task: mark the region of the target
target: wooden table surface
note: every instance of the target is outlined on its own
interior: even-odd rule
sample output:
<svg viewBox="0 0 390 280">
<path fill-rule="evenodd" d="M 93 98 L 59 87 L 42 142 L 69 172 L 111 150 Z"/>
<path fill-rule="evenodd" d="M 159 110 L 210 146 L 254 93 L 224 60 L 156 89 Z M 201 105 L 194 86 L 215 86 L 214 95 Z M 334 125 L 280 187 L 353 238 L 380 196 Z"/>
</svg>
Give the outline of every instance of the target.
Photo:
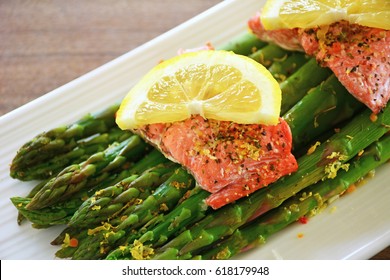
<svg viewBox="0 0 390 280">
<path fill-rule="evenodd" d="M 11 1 L 0 1 L 0 116 L 86 73 L 144 43 L 222 1 L 220 0 L 188 0 L 184 1 L 170 0 L 150 0 L 146 1 L 132 0 L 118 0 L 114 1 L 104 0 L 69 0 L 65 1 L 59 0 L 46 1 L 32 0 L 13 0 Z M 390 247 L 373 257 L 373 259 L 390 259 Z"/>
</svg>

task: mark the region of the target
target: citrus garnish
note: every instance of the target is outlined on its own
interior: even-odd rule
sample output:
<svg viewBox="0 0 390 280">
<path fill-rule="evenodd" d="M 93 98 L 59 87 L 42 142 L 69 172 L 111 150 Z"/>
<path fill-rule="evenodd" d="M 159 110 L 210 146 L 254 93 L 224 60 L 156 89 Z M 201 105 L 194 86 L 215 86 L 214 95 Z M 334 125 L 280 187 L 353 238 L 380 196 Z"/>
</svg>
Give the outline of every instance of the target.
<svg viewBox="0 0 390 280">
<path fill-rule="evenodd" d="M 156 123 L 168 123 L 187 119 L 192 115 L 200 115 L 205 118 L 246 124 L 250 123 L 277 124 L 280 112 L 281 100 L 281 91 L 278 84 L 266 68 L 249 58 L 226 51 L 214 51 L 200 51 L 183 54 L 162 62 L 156 66 L 139 81 L 130 91 L 124 99 L 117 114 L 117 123 L 121 129 L 134 129 L 144 125 Z"/>
<path fill-rule="evenodd" d="M 262 11 L 261 17 L 264 27 L 268 30 L 289 28 L 310 28 L 322 25 L 328 25 L 337 21 L 345 20 L 360 25 L 385 29 L 390 29 L 390 1 L 354 0 L 340 0 L 336 1 L 332 0 L 268 0 L 265 5 Z"/>
</svg>

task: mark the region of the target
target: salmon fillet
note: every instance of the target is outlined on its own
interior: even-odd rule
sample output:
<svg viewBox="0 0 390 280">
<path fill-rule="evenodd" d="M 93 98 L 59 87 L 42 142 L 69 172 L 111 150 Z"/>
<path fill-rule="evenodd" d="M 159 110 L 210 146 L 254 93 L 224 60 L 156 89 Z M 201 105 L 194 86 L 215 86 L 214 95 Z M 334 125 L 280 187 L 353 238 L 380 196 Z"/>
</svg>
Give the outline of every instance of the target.
<svg viewBox="0 0 390 280">
<path fill-rule="evenodd" d="M 347 90 L 368 107 L 376 114 L 380 112 L 386 105 L 390 97 L 390 31 L 376 28 L 365 27 L 355 24 L 350 24 L 344 20 L 333 24 L 325 28 L 308 29 L 303 31 L 301 35 L 301 44 L 307 54 L 315 56 L 320 65 L 330 68 Z"/>
<path fill-rule="evenodd" d="M 194 177 L 200 186 L 212 194 L 205 201 L 210 206 L 215 209 L 219 208 L 253 192 L 258 189 L 264 187 L 280 178 L 297 170 L 298 166 L 295 157 L 291 154 L 292 144 L 292 138 L 290 128 L 282 118 L 277 125 L 269 126 L 254 124 L 246 125 L 225 121 L 207 120 L 199 116 L 195 115 L 187 120 L 168 124 L 149 124 L 135 131 L 161 151 L 167 158 L 184 166 Z"/>
<path fill-rule="evenodd" d="M 269 31 L 265 30 L 260 21 L 259 14 L 249 20 L 248 25 L 253 32 L 261 39 L 274 42 L 282 46 L 286 46 L 290 49 L 303 50 L 308 54 L 314 56 L 320 65 L 324 67 L 329 67 L 344 86 L 354 97 L 371 109 L 373 113 L 377 114 L 385 107 L 390 98 L 390 30 L 368 27 L 350 23 L 346 21 L 337 22 L 330 25 L 319 28 L 282 30 L 275 30 Z"/>
<path fill-rule="evenodd" d="M 269 30 L 265 30 L 265 29 L 260 19 L 260 14 L 258 11 L 254 16 L 250 18 L 248 22 L 248 26 L 252 33 L 256 35 L 260 40 L 271 43 L 274 43 L 287 50 L 298 51 L 304 51 L 301 45 L 299 34 L 299 28 L 289 29 Z"/>
</svg>

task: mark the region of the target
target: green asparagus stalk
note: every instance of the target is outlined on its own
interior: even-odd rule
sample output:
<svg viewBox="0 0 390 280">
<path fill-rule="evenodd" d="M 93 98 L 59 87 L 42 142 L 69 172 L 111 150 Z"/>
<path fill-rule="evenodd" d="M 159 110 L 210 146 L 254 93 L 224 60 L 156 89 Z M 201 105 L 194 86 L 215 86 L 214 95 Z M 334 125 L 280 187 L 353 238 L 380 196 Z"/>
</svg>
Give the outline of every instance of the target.
<svg viewBox="0 0 390 280">
<path fill-rule="evenodd" d="M 183 196 L 186 192 L 194 187 L 194 180 L 184 169 L 178 168 L 172 176 L 158 188 L 156 190 L 153 194 L 146 199 L 129 215 L 122 222 L 116 229 L 121 230 L 133 225 L 136 227 L 143 225 L 156 217 L 155 212 L 166 212 L 172 209 Z"/>
<path fill-rule="evenodd" d="M 313 152 L 305 155 L 298 159 L 299 168 L 297 172 L 280 180 L 273 184 L 254 193 L 250 196 L 211 213 L 195 225 L 157 250 L 156 259 L 163 258 L 173 259 L 182 258 L 192 258 L 194 252 L 211 244 L 219 239 L 231 234 L 240 226 L 277 207 L 287 199 L 309 186 L 319 181 L 334 178 L 339 170 L 348 168 L 346 162 L 390 130 L 390 108 L 385 108 L 383 112 L 377 115 L 377 119 L 373 122 L 370 117 L 372 113 L 368 109 L 356 117 L 339 132 L 323 143 Z"/>
<path fill-rule="evenodd" d="M 138 177 L 138 175 L 134 175 L 127 178 L 114 185 L 98 191 L 81 205 L 79 209 L 74 214 L 68 224 L 71 227 L 77 227 L 82 228 L 95 226 L 118 215 L 122 212 L 131 207 L 135 207 L 138 201 L 142 200 L 149 196 L 155 188 L 164 182 L 178 166 L 170 164 L 166 166 L 157 166 L 146 171 Z M 140 196 L 142 192 L 144 196 Z"/>
<path fill-rule="evenodd" d="M 41 228 L 59 224 L 67 224 L 78 209 L 86 199 L 91 197 L 95 192 L 120 183 L 122 180 L 126 180 L 130 177 L 141 174 L 148 169 L 163 163 L 167 163 L 168 161 L 161 153 L 156 150 L 153 150 L 136 163 L 135 165 L 118 173 L 113 174 L 91 189 L 79 191 L 64 201 L 61 201 L 50 206 L 34 210 L 30 210 L 26 209 L 27 204 L 31 201 L 31 199 L 39 190 L 44 184 L 38 185 L 26 198 L 16 197 L 10 200 L 20 202 L 14 206 L 19 210 L 18 221 L 19 224 L 25 217 L 31 222 L 33 227 Z M 66 208 L 66 212 L 62 210 Z"/>
<path fill-rule="evenodd" d="M 258 62 L 267 68 L 271 66 L 274 61 L 277 61 L 282 60 L 287 58 L 287 57 L 291 52 L 287 51 L 284 49 L 274 44 L 268 44 L 252 54 L 249 55 L 249 57 Z"/>
<path fill-rule="evenodd" d="M 103 189 L 97 192 L 101 200 L 97 200 L 91 208 L 96 207 L 95 210 L 86 213 L 89 217 L 83 216 L 83 212 L 77 216 L 78 220 L 74 223 L 70 223 L 68 228 L 65 229 L 56 239 L 52 241 L 52 245 L 63 245 L 61 249 L 55 254 L 61 258 L 71 258 L 79 248 L 89 250 L 89 254 L 92 254 L 89 243 L 96 249 L 95 255 L 99 255 L 100 248 L 94 246 L 94 240 L 100 239 L 104 240 L 104 226 L 114 227 L 120 223 L 122 214 L 124 217 L 127 211 L 135 208 L 137 204 L 149 197 L 159 183 L 163 183 L 166 179 L 177 167 L 170 163 L 167 167 L 162 166 L 157 166 L 146 171 L 134 180 L 134 175 L 122 181 L 117 185 Z M 64 238 L 67 236 L 77 239 L 80 246 L 76 247 L 64 246 Z M 111 203 L 104 205 L 104 199 L 110 197 L 108 193 L 111 191 L 118 194 L 114 199 L 117 203 Z M 127 190 L 121 192 L 115 188 L 121 186 Z M 123 207 L 119 209 L 116 207 L 122 203 Z M 82 212 L 84 208 L 82 206 L 79 211 Z M 94 218 L 90 213 L 96 213 Z M 97 231 L 91 237 L 91 232 Z M 91 229 L 86 226 L 93 226 Z M 108 195 L 104 197 L 104 193 Z M 99 226 L 99 221 L 102 224 Z"/>
<path fill-rule="evenodd" d="M 68 223 L 76 211 L 78 210 L 82 203 L 95 194 L 96 191 L 102 190 L 114 185 L 118 184 L 122 181 L 126 181 L 130 177 L 136 176 L 137 177 L 142 177 L 144 173 L 152 172 L 154 168 L 161 167 L 165 164 L 168 166 L 172 165 L 161 153 L 156 150 L 154 150 L 148 154 L 134 165 L 132 168 L 123 170 L 122 172 L 113 175 L 106 179 L 95 188 L 85 191 L 79 193 L 74 197 L 78 197 L 80 202 L 74 210 L 69 217 Z M 65 233 L 69 233 L 69 227 L 62 232 L 52 243 L 54 245 L 59 245 L 62 243 Z M 136 184 L 136 182 L 131 183 L 133 187 L 138 185 L 139 188 L 145 188 L 148 186 L 139 186 L 139 182 L 143 182 L 137 178 L 138 179 Z M 139 198 L 142 200 L 146 199 L 148 195 L 144 192 L 141 192 Z M 65 201 L 54 206 L 60 209 L 64 206 L 60 205 L 68 202 Z M 72 228 L 71 231 L 72 235 L 76 233 L 80 229 Z M 162 178 L 164 176 L 161 174 Z M 37 212 L 38 210 L 34 210 Z"/>
<path fill-rule="evenodd" d="M 293 144 L 294 150 L 297 150 L 317 137 L 332 128 L 355 115 L 364 105 L 355 99 L 341 84 L 335 76 L 331 76 L 312 90 L 306 95 L 286 113 L 283 117 L 289 125 L 293 133 Z"/>
<path fill-rule="evenodd" d="M 55 156 L 44 163 L 38 163 L 23 170 L 23 174 L 18 172 L 19 176 L 23 176 L 24 180 L 34 180 L 45 179 L 35 186 L 25 198 L 32 198 L 48 181 L 53 176 L 55 176 L 68 165 L 79 163 L 87 159 L 93 154 L 105 150 L 112 142 L 121 142 L 130 137 L 132 133 L 128 131 L 123 131 L 117 127 L 113 127 L 108 133 L 99 134 L 88 139 L 79 141 L 74 149 L 66 154 Z M 20 225 L 24 219 L 24 215 L 19 212 L 17 219 L 18 224 Z M 26 214 L 27 209 L 23 206 L 23 212 Z M 58 207 L 56 206 L 54 211 L 57 212 Z M 68 205 L 64 205 L 65 208 L 68 208 Z M 36 210 L 34 216 L 38 214 Z M 50 221 L 48 225 L 53 224 Z M 72 205 L 74 205 L 72 200 Z"/>
<path fill-rule="evenodd" d="M 232 40 L 218 47 L 217 49 L 224 50 L 232 51 L 237 54 L 244 55 L 249 55 L 255 52 L 259 49 L 262 48 L 267 45 L 267 43 L 258 39 L 255 35 L 249 32 L 245 32 L 241 34 L 240 34 L 232 39 Z"/>
<path fill-rule="evenodd" d="M 149 169 L 161 164 L 169 162 L 169 160 L 157 150 L 153 149 L 153 150 L 146 154 L 139 160 L 133 163 L 132 165 L 128 166 L 125 164 L 120 172 L 112 172 L 112 174 L 105 179 L 98 185 L 96 190 L 93 188 L 87 191 L 95 193 L 94 192 L 97 190 L 114 185 L 118 183 L 122 180 L 130 176 L 135 175 L 139 175 Z"/>
<path fill-rule="evenodd" d="M 138 161 L 132 166 L 129 168 L 125 170 L 128 174 L 140 174 L 151 168 L 156 166 L 160 164 L 169 162 L 169 161 L 162 153 L 155 149 L 154 149 L 149 153 L 147 154 Z"/>
<path fill-rule="evenodd" d="M 95 255 L 94 259 L 95 258 L 99 258 L 102 247 L 101 248 L 95 244 L 105 240 L 104 232 L 110 234 L 109 228 L 115 228 L 121 221 L 121 217 L 109 217 L 106 221 L 102 221 L 101 226 L 94 226 L 90 229 L 83 226 L 74 226 L 68 227 L 58 236 L 50 243 L 53 245 L 62 245 L 62 248 L 56 252 L 56 256 L 60 258 L 70 258 L 74 255 L 77 250 L 84 250 L 88 251 L 90 255 Z M 142 201 L 148 197 L 151 193 L 154 187 L 144 184 L 141 186 L 136 187 L 144 189 L 139 195 L 136 202 L 138 203 Z M 68 245 L 65 240 L 67 236 L 77 240 L 79 245 L 73 247 Z M 124 212 L 135 208 L 135 204 L 126 208 Z M 137 181 L 139 182 L 133 182 L 132 185 L 135 186 L 141 184 L 142 180 Z M 129 196 L 125 192 L 122 197 Z M 166 176 L 161 174 L 161 180 Z M 125 213 L 121 213 L 122 215 L 126 215 Z M 141 175 L 141 177 L 147 178 Z M 149 183 L 155 183 L 154 181 Z M 131 203 L 131 197 L 129 201 Z M 90 235 L 92 231 L 93 235 Z"/>
<path fill-rule="evenodd" d="M 36 210 L 27 210 L 26 207 L 31 201 L 31 198 L 17 197 L 12 197 L 11 200 L 14 205 L 22 216 L 32 222 L 32 226 L 35 228 L 46 228 L 55 225 L 66 224 L 80 204 L 81 199 L 77 198 L 72 198 L 66 201 L 66 203 L 62 203 L 57 206 L 50 207 Z"/>
<path fill-rule="evenodd" d="M 96 135 L 89 138 L 78 141 L 74 149 L 66 153 L 56 155 L 48 159 L 44 162 L 39 162 L 33 165 L 31 165 L 25 168 L 20 168 L 17 173 L 18 178 L 25 181 L 30 180 L 38 180 L 47 179 L 56 175 L 67 166 L 79 163 L 88 159 L 92 155 L 98 152 L 104 151 L 109 145 L 115 142 L 121 142 L 130 137 L 133 133 L 121 130 L 117 127 L 114 127 L 106 133 Z"/>
<path fill-rule="evenodd" d="M 34 210 L 27 209 L 26 206 L 30 203 L 33 196 L 21 197 L 12 197 L 11 200 L 19 212 L 18 217 L 18 224 L 20 224 L 25 218 L 31 222 L 34 228 L 46 228 L 54 225 L 67 224 L 71 218 L 84 201 L 84 200 L 88 198 L 96 191 L 109 185 L 113 185 L 109 182 L 115 183 L 119 180 L 123 179 L 127 177 L 128 172 L 124 171 L 119 174 L 115 174 L 94 188 L 87 190 L 83 190 L 73 195 L 64 201 L 61 201 L 50 206 Z"/>
<path fill-rule="evenodd" d="M 248 56 L 268 68 L 272 75 L 279 81 L 283 81 L 292 74 L 309 60 L 309 57 L 300 52 L 291 52 L 281 48 L 278 45 L 270 44 L 260 40 L 254 35 L 251 33 L 247 32 L 233 39 L 232 41 L 218 48 L 219 49 L 232 51 L 236 53 Z"/>
<path fill-rule="evenodd" d="M 294 52 L 290 55 L 286 56 L 281 59 L 275 60 L 274 60 L 272 64 L 268 69 L 269 71 L 279 83 L 284 81 L 295 72 L 309 60 L 309 56 L 308 56 L 303 53 L 299 52 Z"/>
<path fill-rule="evenodd" d="M 69 166 L 62 171 L 57 176 L 52 179 L 33 197 L 31 201 L 25 208 L 32 210 L 43 208 L 52 205 L 58 201 L 62 201 L 82 189 L 95 186 L 110 175 L 110 173 L 123 167 L 126 162 L 138 160 L 145 152 L 149 147 L 139 136 L 134 135 L 122 142 L 111 146 L 104 151 L 93 155 L 83 163 Z"/>
<path fill-rule="evenodd" d="M 364 178 L 368 173 L 386 162 L 390 159 L 390 139 L 389 135 L 385 135 L 379 141 L 372 144 L 361 156 L 357 156 L 350 164 L 349 171 L 341 170 L 337 177 L 331 180 L 322 181 L 314 185 L 309 187 L 297 195 L 289 199 L 277 208 L 262 216 L 261 216 L 252 223 L 242 228 L 238 229 L 228 238 L 214 245 L 206 251 L 201 254 L 200 258 L 205 259 L 228 259 L 241 252 L 251 249 L 264 243 L 269 236 L 281 230 L 305 215 L 310 216 L 318 212 L 316 209 L 320 208 L 330 200 L 342 194 L 347 190 L 349 186 Z"/>
<path fill-rule="evenodd" d="M 160 218 L 160 213 L 166 212 L 174 208 L 181 198 L 182 199 L 185 193 L 194 187 L 194 181 L 190 175 L 182 168 L 177 168 L 168 180 L 158 187 L 154 193 L 146 198 L 142 203 L 136 206 L 132 212 L 122 217 L 120 224 L 114 226 L 107 222 L 103 226 L 90 230 L 87 238 L 79 242 L 80 245 L 74 253 L 72 259 L 93 259 L 104 258 L 111 249 L 114 244 L 126 236 L 126 234 L 143 226 L 147 223 L 152 223 Z"/>
<path fill-rule="evenodd" d="M 314 58 L 312 58 L 287 79 L 280 83 L 280 87 L 282 92 L 282 98 L 283 102 L 281 106 L 281 114 L 283 115 L 309 92 L 310 89 L 317 86 L 331 75 L 331 71 L 330 69 L 319 66 Z"/>
<path fill-rule="evenodd" d="M 111 128 L 115 126 L 115 114 L 119 105 L 113 105 L 102 111 L 95 114 L 89 114 L 73 124 L 56 128 L 40 134 L 35 137 L 30 141 L 26 143 L 19 149 L 10 166 L 10 177 L 24 179 L 18 175 L 20 171 L 23 175 L 23 170 L 28 167 L 44 162 L 54 156 L 68 152 L 75 148 L 78 140 L 91 136 L 97 133 L 105 133 Z"/>
<path fill-rule="evenodd" d="M 81 232 L 78 228 L 74 228 L 66 227 L 51 243 L 51 245 L 55 245 L 56 246 L 61 245 L 61 249 L 59 250 L 55 253 L 56 257 L 65 259 L 66 258 L 72 258 L 73 255 L 78 249 L 80 242 L 79 240 L 83 240 L 87 238 L 88 238 L 88 230 L 81 230 Z M 69 241 L 71 240 L 69 239 L 77 240 L 77 244 L 72 246 L 71 245 Z"/>
<path fill-rule="evenodd" d="M 106 259 L 124 259 L 143 258 L 147 258 L 147 256 L 142 256 L 142 254 L 138 254 L 137 246 L 142 246 L 157 247 L 164 244 L 172 236 L 187 226 L 194 223 L 204 217 L 206 213 L 207 206 L 203 200 L 210 194 L 208 192 L 198 188 L 195 188 L 192 194 L 177 207 L 168 213 L 162 216 L 157 225 L 144 228 L 137 232 L 129 235 L 126 237 L 126 241 L 120 244 L 118 248 L 109 253 Z"/>
<path fill-rule="evenodd" d="M 49 180 L 44 180 L 37 184 L 28 194 L 25 198 L 29 201 L 25 205 L 23 204 L 16 204 L 19 205 L 21 209 L 25 209 L 25 206 L 31 201 L 30 199 L 35 196 L 35 195 L 39 190 L 43 188 L 48 181 Z M 17 222 L 20 226 L 25 218 L 25 216 L 20 212 L 22 211 L 18 211 Z M 14 204 L 18 210 L 19 210 L 19 207 Z M 11 199 L 12 201 L 12 198 Z"/>
</svg>

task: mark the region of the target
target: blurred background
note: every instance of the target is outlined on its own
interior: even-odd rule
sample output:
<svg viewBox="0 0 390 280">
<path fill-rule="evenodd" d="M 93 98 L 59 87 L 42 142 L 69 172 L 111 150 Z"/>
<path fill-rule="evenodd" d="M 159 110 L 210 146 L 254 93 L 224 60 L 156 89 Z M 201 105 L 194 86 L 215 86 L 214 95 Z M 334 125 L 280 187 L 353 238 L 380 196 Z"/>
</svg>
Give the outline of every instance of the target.
<svg viewBox="0 0 390 280">
<path fill-rule="evenodd" d="M 145 1 L 133 0 L 66 0 L 0 0 L 0 116 L 90 71 L 163 33 L 198 14 L 219 3 L 222 0 L 188 0 L 184 1 L 170 0 L 149 0 Z"/>
</svg>

